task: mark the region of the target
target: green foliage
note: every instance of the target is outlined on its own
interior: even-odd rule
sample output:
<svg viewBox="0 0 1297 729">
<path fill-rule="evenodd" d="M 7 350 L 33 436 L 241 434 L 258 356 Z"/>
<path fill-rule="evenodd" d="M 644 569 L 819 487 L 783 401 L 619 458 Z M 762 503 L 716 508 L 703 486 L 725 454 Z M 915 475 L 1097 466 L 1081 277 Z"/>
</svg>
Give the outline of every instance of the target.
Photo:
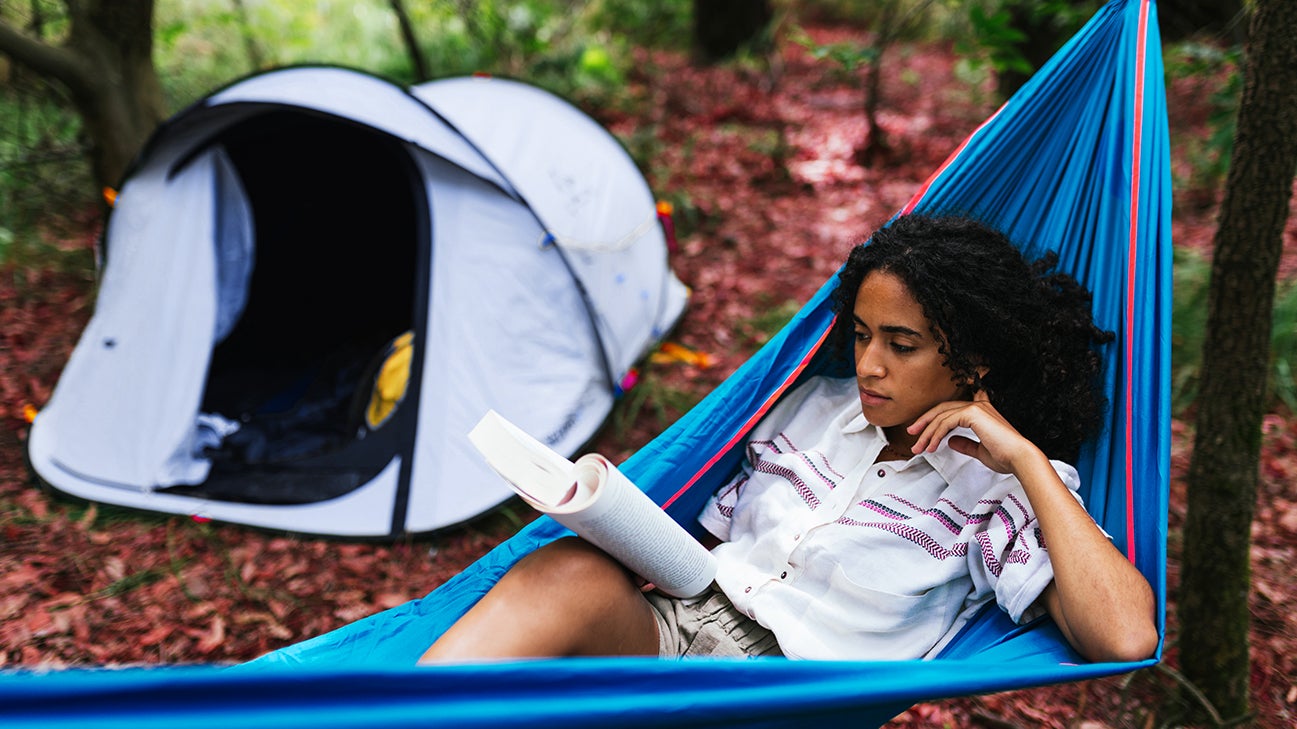
<svg viewBox="0 0 1297 729">
<path fill-rule="evenodd" d="M 256 71 L 252 50 L 254 46 L 265 67 L 315 63 L 343 65 L 386 75 L 399 68 L 408 77 L 408 61 L 390 5 L 382 0 L 365 0 L 355 3 L 302 0 L 246 0 L 247 24 L 234 11 L 233 0 L 158 0 L 155 12 L 155 62 L 164 87 L 168 108 L 174 111 L 231 82 Z"/>
<path fill-rule="evenodd" d="M 1269 385 L 1275 397 L 1285 405 L 1290 412 L 1297 413 L 1297 279 L 1281 284 L 1277 291 L 1272 326 L 1271 349 L 1271 377 Z"/>
<path fill-rule="evenodd" d="M 0 90 L 0 263 L 43 261 L 56 251 L 48 241 L 66 237 L 69 227 L 62 224 L 64 218 L 78 218 L 97 200 L 88 170 L 83 141 L 79 137 L 81 123 L 62 93 L 22 66 L 9 65 Z M 25 4 L 0 3 L 0 21 L 56 43 L 66 35 L 68 22 L 63 4 L 54 0 L 36 0 Z"/>
<path fill-rule="evenodd" d="M 29 33 L 34 32 L 38 25 L 42 38 L 62 38 L 68 30 L 68 19 L 64 0 L 30 0 L 21 3 L 0 3 L 0 19 L 16 28 L 20 28 Z"/>
<path fill-rule="evenodd" d="M 928 18 L 934 0 L 891 0 L 887 2 L 870 5 L 867 12 L 863 12 L 856 21 L 872 29 L 871 43 L 841 42 L 822 44 L 814 42 L 802 28 L 794 26 L 789 35 L 792 41 L 806 48 L 816 61 L 826 61 L 843 78 L 853 78 L 862 69 L 878 61 L 888 46 L 903 38 L 909 38 Z"/>
<path fill-rule="evenodd" d="M 962 56 L 972 59 L 980 59 L 987 63 L 997 72 L 1010 71 L 1029 73 L 1034 70 L 1018 48 L 1019 44 L 1026 40 L 1027 36 L 1015 27 L 1012 15 L 1007 9 L 1000 7 L 988 10 L 978 5 L 971 5 L 968 17 L 972 32 L 972 39 L 962 39 L 956 43 L 956 49 Z"/>
<path fill-rule="evenodd" d="M 963 74 L 970 76 L 986 68 L 1000 74 L 1011 72 L 1030 74 L 1036 70 L 1022 49 L 1030 39 L 1022 27 L 1023 23 L 1043 29 L 1060 38 L 1068 38 L 1093 15 L 1099 4 L 1091 0 L 1076 2 L 1069 0 L 981 0 L 957 4 L 952 0 L 946 0 L 947 7 L 966 7 L 966 14 L 959 19 L 961 27 L 952 27 L 946 32 L 955 38 L 955 50 L 964 60 Z"/>
<path fill-rule="evenodd" d="M 815 43 L 801 28 L 795 28 L 789 37 L 792 41 L 804 47 L 816 61 L 826 61 L 837 75 L 846 79 L 854 79 L 858 71 L 878 59 L 882 50 L 875 46 L 851 42 L 840 42 L 824 44 Z"/>
<path fill-rule="evenodd" d="M 1205 138 L 1188 137 L 1182 140 L 1184 158 L 1189 162 L 1189 177 L 1176 180 L 1178 189 L 1217 191 L 1225 182 L 1233 146 L 1236 116 L 1243 85 L 1243 50 L 1241 46 L 1223 48 L 1200 42 L 1184 42 L 1166 50 L 1164 63 L 1168 79 L 1196 79 L 1208 86 L 1203 98 L 1207 106 L 1209 135 Z"/>
<path fill-rule="evenodd" d="M 1173 262 L 1171 369 L 1171 400 L 1173 413 L 1181 413 L 1191 404 L 1197 393 L 1201 355 L 1205 339 L 1207 316 L 1207 303 L 1211 263 L 1199 254 L 1176 247 Z"/>
<path fill-rule="evenodd" d="M 631 46 L 675 43 L 688 38 L 689 1 L 655 3 L 645 0 L 459 0 L 441 3 L 406 3 L 431 75 L 440 77 L 481 72 L 523 79 L 577 100 L 610 95 L 622 84 L 630 64 Z M 224 84 L 255 71 L 251 49 L 258 49 L 264 67 L 306 64 L 329 64 L 358 68 L 401 82 L 414 81 L 411 60 L 400 36 L 395 15 L 385 0 L 338 2 L 298 0 L 246 1 L 247 23 L 233 11 L 231 0 L 159 0 L 156 18 L 156 60 L 171 108 L 177 109 Z"/>
<path fill-rule="evenodd" d="M 406 3 L 432 77 L 483 72 L 526 80 L 586 106 L 620 104 L 634 46 L 688 44 L 691 13 L 691 0 L 458 0 L 436 3 Z M 398 21 L 387 0 L 245 0 L 241 5 L 233 0 L 157 0 L 154 21 L 154 55 L 168 112 L 175 112 L 219 88 L 265 68 L 307 64 L 326 64 L 358 68 L 402 83 L 414 81 L 413 64 L 399 32 Z M 80 220 L 97 205 L 98 193 L 91 182 L 77 116 L 55 88 L 20 70 L 13 70 L 0 97 L 0 262 L 44 246 L 35 228 L 63 218 Z M 16 28 L 30 29 L 37 10 L 43 39 L 58 44 L 69 29 L 63 2 L 51 0 L 17 4 L 0 3 L 0 19 Z"/>
<path fill-rule="evenodd" d="M 692 30 L 692 0 L 600 0 L 593 3 L 589 17 L 590 28 L 598 28 L 618 37 L 631 46 L 637 46 L 684 49 L 689 47 Z"/>
<path fill-rule="evenodd" d="M 948 19 L 949 11 L 945 4 L 931 0 L 888 0 L 865 3 L 854 0 L 801 0 L 782 3 L 803 22 L 812 22 L 828 25 L 847 25 L 877 31 L 880 27 L 894 23 L 897 18 L 908 19 L 899 30 L 898 37 L 908 40 L 936 39 L 943 37 L 949 24 Z"/>
<path fill-rule="evenodd" d="M 50 98 L 44 90 L 26 88 L 30 82 L 25 81 L 0 93 L 0 264 L 44 259 L 50 247 L 46 238 L 61 238 L 71 233 L 70 226 L 62 223 L 82 219 L 84 212 L 93 208 L 96 198 L 88 167 L 83 142 L 79 137 L 80 123 L 75 115 L 59 97 Z"/>
<path fill-rule="evenodd" d="M 1182 413 L 1193 401 L 1197 394 L 1200 378 L 1201 357 L 1206 335 L 1211 264 L 1203 255 L 1190 251 L 1175 249 L 1173 267 L 1171 398 L 1173 414 Z M 1281 403 L 1293 412 L 1297 412 L 1297 279 L 1280 283 L 1276 293 L 1272 326 L 1268 396 L 1272 406 Z"/>
</svg>

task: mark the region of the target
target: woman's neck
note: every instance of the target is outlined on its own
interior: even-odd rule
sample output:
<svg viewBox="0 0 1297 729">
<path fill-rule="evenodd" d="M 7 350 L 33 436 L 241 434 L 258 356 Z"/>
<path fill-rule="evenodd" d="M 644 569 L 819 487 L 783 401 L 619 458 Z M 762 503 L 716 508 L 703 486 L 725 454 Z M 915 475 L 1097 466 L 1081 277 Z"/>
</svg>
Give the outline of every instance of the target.
<svg viewBox="0 0 1297 729">
<path fill-rule="evenodd" d="M 917 438 L 908 434 L 903 427 L 898 427 L 883 429 L 888 441 L 876 460 L 881 461 L 907 460 L 914 455 L 911 449 Z"/>
</svg>

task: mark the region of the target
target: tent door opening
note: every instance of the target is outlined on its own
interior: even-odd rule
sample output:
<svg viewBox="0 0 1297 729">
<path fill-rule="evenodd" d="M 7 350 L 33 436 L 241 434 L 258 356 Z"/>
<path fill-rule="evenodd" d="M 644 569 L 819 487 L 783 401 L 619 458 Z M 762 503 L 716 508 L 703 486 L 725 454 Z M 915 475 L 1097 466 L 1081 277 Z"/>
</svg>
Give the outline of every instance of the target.
<svg viewBox="0 0 1297 729">
<path fill-rule="evenodd" d="M 214 467 L 204 484 L 175 487 L 169 491 L 232 501 L 285 504 L 316 502 L 345 494 L 366 483 L 410 443 L 416 408 L 397 402 L 373 409 L 374 386 L 379 375 L 405 376 L 405 391 L 417 391 L 417 367 L 411 366 L 418 306 L 422 305 L 419 250 L 427 235 L 427 203 L 410 153 L 394 138 L 341 120 L 297 111 L 274 111 L 237 123 L 218 138 L 236 172 L 251 219 L 251 265 L 241 312 L 213 349 L 201 411 L 239 426 L 206 453 Z M 229 251 L 220 252 L 218 268 L 229 258 Z"/>
</svg>

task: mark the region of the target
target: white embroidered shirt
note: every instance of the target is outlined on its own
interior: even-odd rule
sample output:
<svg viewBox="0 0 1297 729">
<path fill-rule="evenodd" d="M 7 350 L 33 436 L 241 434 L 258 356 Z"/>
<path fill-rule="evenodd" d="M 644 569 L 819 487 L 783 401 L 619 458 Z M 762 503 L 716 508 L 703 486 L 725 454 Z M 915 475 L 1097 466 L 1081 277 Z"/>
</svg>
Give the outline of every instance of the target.
<svg viewBox="0 0 1297 729">
<path fill-rule="evenodd" d="M 787 657 L 817 659 L 906 659 L 934 656 L 985 603 L 994 599 L 1017 622 L 1038 614 L 1031 606 L 1054 577 L 1036 520 L 1020 483 L 946 447 L 902 461 L 874 462 L 887 442 L 882 430 L 863 419 L 854 379 L 820 378 L 805 383 L 779 403 L 751 433 L 742 472 L 714 495 L 699 516 L 700 524 L 725 542 L 714 549 L 720 563 L 717 582 L 738 609 L 773 631 Z M 1055 460 L 1054 467 L 1075 497 L 1079 479 L 1073 467 Z"/>
</svg>

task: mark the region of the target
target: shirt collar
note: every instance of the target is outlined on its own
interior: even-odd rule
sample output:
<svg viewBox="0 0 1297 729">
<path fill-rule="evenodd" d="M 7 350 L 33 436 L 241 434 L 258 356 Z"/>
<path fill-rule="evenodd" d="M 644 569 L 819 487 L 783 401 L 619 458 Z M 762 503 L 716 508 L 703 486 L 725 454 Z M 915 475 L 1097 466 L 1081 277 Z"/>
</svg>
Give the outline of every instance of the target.
<svg viewBox="0 0 1297 729">
<path fill-rule="evenodd" d="M 951 477 L 964 466 L 977 459 L 954 450 L 947 445 L 949 438 L 955 435 L 962 435 L 976 440 L 976 436 L 971 429 L 961 427 L 954 430 L 946 437 L 936 451 L 932 453 L 924 452 L 898 465 L 897 469 L 902 470 L 921 460 L 929 464 L 949 482 Z M 841 428 L 842 434 L 869 433 L 871 437 L 887 442 L 886 436 L 882 428 L 869 422 L 858 410 Z"/>
</svg>

